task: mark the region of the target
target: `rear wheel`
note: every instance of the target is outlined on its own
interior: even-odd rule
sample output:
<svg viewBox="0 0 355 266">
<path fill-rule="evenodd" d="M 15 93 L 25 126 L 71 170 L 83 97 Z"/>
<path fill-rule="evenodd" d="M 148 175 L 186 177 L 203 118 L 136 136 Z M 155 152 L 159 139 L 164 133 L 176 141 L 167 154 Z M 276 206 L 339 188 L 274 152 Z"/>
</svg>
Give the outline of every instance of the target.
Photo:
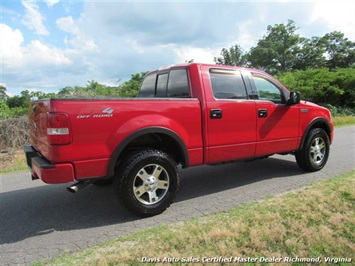
<svg viewBox="0 0 355 266">
<path fill-rule="evenodd" d="M 309 132 L 304 145 L 303 149 L 297 152 L 296 153 L 296 160 L 299 166 L 303 169 L 307 171 L 311 171 L 312 172 L 321 170 L 327 162 L 329 155 L 330 147 L 330 143 L 329 138 L 327 134 L 324 130 L 319 128 L 315 128 Z"/>
<path fill-rule="evenodd" d="M 178 191 L 179 183 L 178 173 L 175 161 L 167 154 L 158 150 L 146 150 L 130 155 L 126 161 L 122 163 L 117 171 L 117 175 L 114 181 L 114 190 L 116 197 L 118 197 L 128 209 L 137 214 L 144 217 L 156 215 L 161 213 L 167 209 L 175 198 Z"/>
</svg>

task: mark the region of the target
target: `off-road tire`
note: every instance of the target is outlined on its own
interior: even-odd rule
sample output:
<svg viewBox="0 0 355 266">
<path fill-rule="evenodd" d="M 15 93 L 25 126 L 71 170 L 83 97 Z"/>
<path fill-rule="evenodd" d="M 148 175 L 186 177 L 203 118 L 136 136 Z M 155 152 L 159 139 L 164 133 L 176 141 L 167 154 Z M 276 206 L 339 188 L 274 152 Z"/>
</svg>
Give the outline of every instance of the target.
<svg viewBox="0 0 355 266">
<path fill-rule="evenodd" d="M 315 128 L 310 131 L 307 136 L 303 147 L 301 150 L 296 152 L 296 160 L 299 167 L 307 171 L 313 172 L 321 170 L 326 164 L 329 157 L 330 147 L 330 143 L 329 138 L 327 134 L 323 129 L 319 128 Z"/>
<path fill-rule="evenodd" d="M 168 208 L 175 198 L 179 189 L 179 178 L 176 161 L 168 154 L 159 150 L 151 149 L 136 152 L 128 156 L 119 166 L 116 170 L 116 174 L 113 185 L 115 196 L 132 212 L 140 216 L 145 217 L 153 216 L 162 213 Z"/>
</svg>

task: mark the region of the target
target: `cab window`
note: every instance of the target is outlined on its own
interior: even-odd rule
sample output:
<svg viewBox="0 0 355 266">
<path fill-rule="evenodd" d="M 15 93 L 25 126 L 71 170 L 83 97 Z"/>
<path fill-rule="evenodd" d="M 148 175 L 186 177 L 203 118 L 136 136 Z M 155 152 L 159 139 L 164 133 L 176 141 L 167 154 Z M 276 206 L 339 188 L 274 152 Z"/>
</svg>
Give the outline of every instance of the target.
<svg viewBox="0 0 355 266">
<path fill-rule="evenodd" d="M 282 92 L 282 90 L 275 85 L 269 81 L 261 77 L 255 76 L 253 78 L 254 82 L 258 95 L 259 100 L 264 100 L 273 102 L 276 104 L 280 104 L 284 103 L 284 98 Z"/>
<path fill-rule="evenodd" d="M 242 78 L 240 72 L 228 70 L 212 69 L 210 71 L 210 77 L 213 94 L 216 99 L 247 99 L 247 95 L 245 86 Z"/>
</svg>

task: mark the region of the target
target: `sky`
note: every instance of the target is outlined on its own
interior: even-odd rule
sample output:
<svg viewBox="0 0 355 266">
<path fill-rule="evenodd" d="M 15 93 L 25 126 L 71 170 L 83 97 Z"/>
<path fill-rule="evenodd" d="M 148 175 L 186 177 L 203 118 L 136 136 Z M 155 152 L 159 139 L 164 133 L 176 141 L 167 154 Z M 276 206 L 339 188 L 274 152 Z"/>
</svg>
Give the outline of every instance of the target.
<svg viewBox="0 0 355 266">
<path fill-rule="evenodd" d="M 132 74 L 155 69 L 164 66 L 181 63 L 194 58 L 194 62 L 213 63 L 214 57 L 218 57 L 222 49 L 238 44 L 246 51 L 255 46 L 266 33 L 268 25 L 285 24 L 291 18 L 299 28 L 297 32 L 300 36 L 308 38 L 315 36 L 321 37 L 333 31 L 341 31 L 350 41 L 355 41 L 355 1 L 342 0 L 330 1 L 325 0 L 303 1 L 183 1 L 113 1 L 45 0 L 41 1 L 27 0 L 17 1 L 1 0 L 0 14 L 1 76 L 0 84 L 6 87 L 9 96 L 19 95 L 22 90 L 56 92 L 67 86 L 85 86 L 91 79 L 106 85 L 114 86 L 130 79 Z"/>
</svg>

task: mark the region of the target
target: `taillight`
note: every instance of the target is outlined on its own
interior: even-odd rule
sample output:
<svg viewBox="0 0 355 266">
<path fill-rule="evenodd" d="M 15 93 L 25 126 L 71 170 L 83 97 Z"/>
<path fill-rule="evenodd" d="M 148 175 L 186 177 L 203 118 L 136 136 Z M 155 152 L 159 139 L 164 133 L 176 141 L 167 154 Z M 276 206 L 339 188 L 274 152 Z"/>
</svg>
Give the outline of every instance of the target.
<svg viewBox="0 0 355 266">
<path fill-rule="evenodd" d="M 70 144 L 71 140 L 70 129 L 70 121 L 69 116 L 65 113 L 48 113 L 47 128 L 47 133 L 48 141 L 50 145 L 63 145 Z"/>
</svg>

